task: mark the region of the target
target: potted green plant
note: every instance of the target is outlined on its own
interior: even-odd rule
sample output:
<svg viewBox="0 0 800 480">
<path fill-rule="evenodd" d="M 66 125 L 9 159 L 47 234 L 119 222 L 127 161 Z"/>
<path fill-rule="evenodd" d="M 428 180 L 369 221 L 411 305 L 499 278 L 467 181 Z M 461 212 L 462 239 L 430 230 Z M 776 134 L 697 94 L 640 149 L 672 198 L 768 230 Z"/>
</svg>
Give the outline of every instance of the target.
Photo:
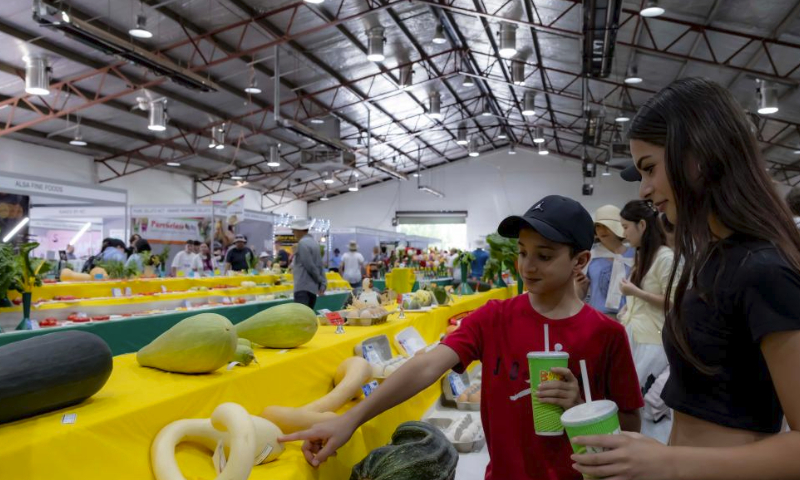
<svg viewBox="0 0 800 480">
<path fill-rule="evenodd" d="M 16 268 L 16 262 L 13 248 L 11 244 L 7 243 L 2 243 L 0 246 L 0 307 L 7 307 L 11 306 L 11 302 L 7 299 L 7 293 L 11 288 L 15 276 Z"/>
<path fill-rule="evenodd" d="M 519 274 L 516 267 L 516 262 L 518 255 L 518 244 L 512 239 L 505 238 L 496 233 L 492 233 L 485 238 L 489 248 L 490 259 L 499 263 L 499 269 L 495 274 L 500 277 L 496 282 L 496 286 L 501 287 L 507 286 L 502 279 L 502 272 L 508 270 L 517 280 L 519 293 L 521 293 L 521 288 L 522 282 L 520 281 Z"/>
<path fill-rule="evenodd" d="M 140 253 L 143 259 L 144 271 L 143 273 L 145 277 L 157 277 L 156 272 L 160 272 L 162 275 L 165 271 L 166 265 L 170 252 L 170 248 L 167 244 L 159 254 L 154 254 L 149 251 L 144 251 Z"/>
<path fill-rule="evenodd" d="M 32 301 L 32 293 L 34 288 L 42 285 L 42 278 L 52 269 L 53 265 L 45 259 L 36 258 L 32 259 L 29 254 L 39 246 L 39 243 L 32 242 L 23 244 L 19 246 L 19 252 L 15 258 L 14 271 L 9 289 L 17 291 L 22 295 L 23 307 L 23 318 L 15 329 L 20 330 L 28 330 L 32 329 L 30 317 L 30 312 Z"/>
</svg>

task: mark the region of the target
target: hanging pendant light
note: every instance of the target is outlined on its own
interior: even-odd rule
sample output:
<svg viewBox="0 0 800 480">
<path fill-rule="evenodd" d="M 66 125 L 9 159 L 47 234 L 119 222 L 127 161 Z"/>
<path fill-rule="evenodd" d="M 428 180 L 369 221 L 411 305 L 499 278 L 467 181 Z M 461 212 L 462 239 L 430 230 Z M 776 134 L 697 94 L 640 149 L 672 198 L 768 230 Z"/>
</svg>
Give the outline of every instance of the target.
<svg viewBox="0 0 800 480">
<path fill-rule="evenodd" d="M 482 104 L 481 116 L 491 116 L 492 114 L 490 107 L 490 102 L 489 104 L 488 98 L 484 98 Z"/>
<path fill-rule="evenodd" d="M 544 143 L 545 141 L 543 127 L 539 126 L 536 126 L 534 130 L 534 137 L 533 139 L 534 143 Z"/>
<path fill-rule="evenodd" d="M 149 105 L 149 121 L 148 130 L 159 132 L 166 130 L 166 125 L 167 121 L 166 114 L 166 99 L 158 101 L 151 101 Z"/>
<path fill-rule="evenodd" d="M 333 184 L 334 182 L 334 177 L 333 172 L 329 172 L 325 179 L 324 178 L 323 183 L 328 184 Z"/>
<path fill-rule="evenodd" d="M 374 62 L 381 62 L 385 60 L 384 49 L 384 43 L 385 39 L 383 34 L 384 30 L 383 27 L 378 26 L 372 28 L 367 32 L 368 40 L 368 52 L 367 59 Z"/>
<path fill-rule="evenodd" d="M 432 118 L 437 120 L 442 118 L 441 109 L 441 98 L 440 93 L 436 90 L 430 92 L 429 97 L 429 110 L 428 115 Z"/>
<path fill-rule="evenodd" d="M 637 84 L 642 83 L 643 79 L 638 75 L 638 69 L 637 65 L 631 65 L 628 69 L 626 74 L 626 78 L 624 79 L 624 83 L 629 84 Z"/>
<path fill-rule="evenodd" d="M 435 31 L 434 38 L 433 36 L 432 42 L 435 44 L 445 44 L 447 41 L 444 32 L 443 26 L 440 24 L 436 26 Z"/>
<path fill-rule="evenodd" d="M 507 134 L 504 130 L 500 130 L 498 134 L 497 138 L 503 140 L 508 138 Z"/>
<path fill-rule="evenodd" d="M 524 94 L 523 99 L 523 104 L 522 115 L 527 116 L 531 116 L 535 115 L 535 103 L 536 93 L 530 90 L 526 90 Z"/>
<path fill-rule="evenodd" d="M 665 9 L 659 6 L 658 0 L 649 0 L 645 3 L 645 7 L 639 12 L 641 16 L 650 18 L 659 16 L 665 13 Z"/>
<path fill-rule="evenodd" d="M 500 43 L 499 54 L 505 58 L 509 58 L 517 54 L 516 43 L 516 35 L 517 25 L 506 22 L 501 22 L 500 27 Z"/>
<path fill-rule="evenodd" d="M 279 146 L 273 145 L 269 147 L 269 160 L 266 166 L 273 168 L 279 167 L 281 165 L 280 160 L 280 155 Z"/>
<path fill-rule="evenodd" d="M 413 72 L 412 65 L 407 65 L 400 68 L 399 75 L 399 85 L 402 90 L 408 90 L 412 88 Z"/>
<path fill-rule="evenodd" d="M 512 143 L 510 145 L 509 143 L 508 154 L 511 155 L 516 155 L 516 145 Z"/>
<path fill-rule="evenodd" d="M 473 135 L 474 136 L 471 136 L 469 140 L 468 155 L 471 157 L 477 157 L 481 154 L 480 153 L 478 149 L 478 140 L 477 136 Z"/>
<path fill-rule="evenodd" d="M 522 61 L 516 60 L 512 60 L 511 67 L 512 83 L 520 86 L 524 85 L 525 79 L 525 65 Z"/>
<path fill-rule="evenodd" d="M 456 143 L 459 145 L 466 145 L 470 142 L 467 137 L 468 134 L 466 122 L 460 122 L 458 126 L 457 135 L 457 139 Z"/>
<path fill-rule="evenodd" d="M 131 36 L 142 39 L 148 39 L 153 37 L 153 33 L 146 28 L 146 24 L 147 20 L 145 14 L 136 14 L 135 25 L 128 32 Z"/>
<path fill-rule="evenodd" d="M 549 150 L 547 148 L 545 143 L 541 143 L 539 144 L 538 145 L 538 154 L 541 155 L 547 155 L 549 154 Z"/>
<path fill-rule="evenodd" d="M 759 114 L 768 115 L 776 113 L 779 111 L 777 94 L 776 88 L 768 82 L 761 80 L 759 90 L 758 88 L 759 103 L 758 112 Z"/>
<path fill-rule="evenodd" d="M 46 57 L 35 55 L 24 57 L 26 65 L 25 70 L 25 92 L 31 95 L 45 96 L 50 95 L 50 91 L 49 87 L 51 70 Z"/>
</svg>

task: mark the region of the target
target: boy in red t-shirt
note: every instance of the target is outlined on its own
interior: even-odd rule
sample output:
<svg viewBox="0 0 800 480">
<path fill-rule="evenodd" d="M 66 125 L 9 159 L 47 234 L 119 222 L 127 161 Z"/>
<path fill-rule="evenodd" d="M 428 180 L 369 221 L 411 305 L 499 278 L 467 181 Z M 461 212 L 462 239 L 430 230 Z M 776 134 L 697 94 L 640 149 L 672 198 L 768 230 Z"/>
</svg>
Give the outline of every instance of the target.
<svg viewBox="0 0 800 480">
<path fill-rule="evenodd" d="M 415 355 L 382 384 L 372 395 L 338 418 L 316 425 L 307 431 L 285 436 L 281 441 L 304 440 L 303 452 L 310 464 L 317 466 L 348 440 L 356 428 L 374 416 L 406 400 L 435 382 L 451 368 L 461 373 L 472 361 L 482 360 L 481 414 L 490 456 L 485 476 L 487 480 L 577 480 L 583 477 L 572 468 L 571 447 L 566 436 L 536 436 L 533 425 L 527 352 L 544 350 L 543 325 L 548 323 L 551 348 L 570 353 L 569 369 L 553 369 L 553 373 L 563 376 L 565 381 L 543 382 L 536 394 L 541 402 L 555 404 L 567 409 L 584 402 L 577 362 L 585 358 L 591 377 L 589 381 L 593 399 L 609 399 L 617 402 L 622 430 L 638 432 L 640 424 L 638 412 L 643 402 L 624 327 L 585 304 L 577 297 L 574 280 L 589 261 L 594 235 L 593 221 L 587 211 L 576 201 L 556 195 L 546 197 L 529 209 L 524 216 L 509 217 L 500 224 L 498 232 L 505 237 L 519 239 L 519 271 L 528 293 L 505 301 L 491 301 L 464 319 L 459 329 L 447 336 L 441 344 L 429 352 Z"/>
</svg>

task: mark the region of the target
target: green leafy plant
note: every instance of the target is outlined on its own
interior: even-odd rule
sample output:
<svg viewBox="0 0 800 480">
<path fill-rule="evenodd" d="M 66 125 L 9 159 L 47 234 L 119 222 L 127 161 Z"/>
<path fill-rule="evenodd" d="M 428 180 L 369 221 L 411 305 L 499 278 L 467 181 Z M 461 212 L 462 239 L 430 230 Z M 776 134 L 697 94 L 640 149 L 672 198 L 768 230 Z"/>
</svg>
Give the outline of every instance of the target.
<svg viewBox="0 0 800 480">
<path fill-rule="evenodd" d="M 105 270 L 109 278 L 114 279 L 122 279 L 126 278 L 125 273 L 125 263 L 117 260 L 110 260 L 106 261 L 97 261 L 96 266 L 101 268 Z"/>
<path fill-rule="evenodd" d="M 135 278 L 140 276 L 142 272 L 140 271 L 138 265 L 134 262 L 129 263 L 131 264 L 126 264 L 123 272 L 124 278 Z"/>
<path fill-rule="evenodd" d="M 16 261 L 12 244 L 4 243 L 0 245 L 0 302 L 6 299 L 8 290 L 10 290 L 16 276 Z"/>
<path fill-rule="evenodd" d="M 254 270 L 258 269 L 259 259 L 252 251 L 249 251 L 247 255 L 246 254 L 247 263 L 249 270 Z"/>
<path fill-rule="evenodd" d="M 16 256 L 14 270 L 9 288 L 20 293 L 30 293 L 34 288 L 42 285 L 42 278 L 53 268 L 53 264 L 44 259 L 30 257 L 30 253 L 38 247 L 38 243 L 33 242 L 23 244 L 19 246 L 19 252 Z"/>
<path fill-rule="evenodd" d="M 507 269 L 516 277 L 517 271 L 516 263 L 519 251 L 518 245 L 514 240 L 503 237 L 496 233 L 492 233 L 486 237 L 486 241 L 489 247 L 490 258 L 500 262 L 500 271 Z"/>
<path fill-rule="evenodd" d="M 459 267 L 465 265 L 469 266 L 473 262 L 475 261 L 475 256 L 471 252 L 465 251 L 461 251 L 463 252 L 459 252 L 454 260 L 453 265 Z"/>
<path fill-rule="evenodd" d="M 489 283 L 495 280 L 497 276 L 502 274 L 502 265 L 501 261 L 490 257 L 487 261 L 484 267 L 484 273 L 482 277 L 482 281 Z"/>
</svg>

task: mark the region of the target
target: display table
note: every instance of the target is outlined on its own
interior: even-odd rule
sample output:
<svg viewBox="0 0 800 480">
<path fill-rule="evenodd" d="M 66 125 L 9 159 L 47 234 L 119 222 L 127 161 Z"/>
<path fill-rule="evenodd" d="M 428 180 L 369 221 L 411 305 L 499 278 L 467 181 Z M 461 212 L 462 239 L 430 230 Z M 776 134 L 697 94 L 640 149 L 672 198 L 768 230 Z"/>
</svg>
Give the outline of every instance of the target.
<svg viewBox="0 0 800 480">
<path fill-rule="evenodd" d="M 245 320 L 260 311 L 273 306 L 291 301 L 291 299 L 279 299 L 266 302 L 253 302 L 249 304 L 192 310 L 98 322 L 93 322 L 53 328 L 46 328 L 29 331 L 11 331 L 0 334 L 0 346 L 35 336 L 53 332 L 73 329 L 87 331 L 98 335 L 108 343 L 114 356 L 137 351 L 183 319 L 201 313 L 216 313 L 224 316 L 235 324 Z M 315 309 L 341 310 L 350 292 L 328 294 L 317 298 Z"/>
<path fill-rule="evenodd" d="M 364 339 L 381 334 L 391 337 L 404 328 L 414 325 L 428 343 L 436 342 L 453 315 L 478 308 L 490 299 L 509 298 L 510 289 L 497 289 L 486 293 L 456 298 L 454 304 L 424 313 L 408 313 L 403 321 L 392 315 L 386 324 L 370 327 L 345 327 L 345 334 L 335 334 L 335 327 L 322 327 L 311 342 L 296 349 L 283 351 L 256 349 L 258 364 L 202 375 L 171 374 L 137 366 L 134 355 L 114 357 L 114 372 L 105 387 L 88 401 L 78 406 L 0 426 L 0 467 L 2 478 L 31 480 L 152 479 L 149 450 L 153 438 L 163 426 L 177 419 L 209 417 L 215 407 L 224 402 L 237 402 L 253 414 L 270 405 L 301 406 L 322 396 L 330 390 L 334 373 L 340 362 L 353 354 L 353 347 Z M 338 453 L 316 471 L 307 465 L 297 443 L 288 444 L 286 452 L 275 462 L 255 467 L 249 478 L 253 480 L 347 479 L 352 467 L 371 450 L 388 442 L 393 431 L 403 421 L 419 419 L 441 394 L 441 385 L 437 382 L 420 394 L 365 424 Z M 215 479 L 210 453 L 185 444 L 178 451 L 178 459 L 186 479 Z M 76 413 L 75 424 L 62 424 L 62 416 L 67 413 Z"/>
<path fill-rule="evenodd" d="M 453 284 L 453 277 L 445 277 L 443 278 L 439 278 L 428 281 L 428 283 L 433 284 L 440 286 L 448 286 Z M 373 279 L 373 288 L 378 291 L 383 292 L 386 287 L 386 283 L 384 279 Z M 412 292 L 419 290 L 419 283 L 417 280 L 412 288 Z"/>
</svg>

